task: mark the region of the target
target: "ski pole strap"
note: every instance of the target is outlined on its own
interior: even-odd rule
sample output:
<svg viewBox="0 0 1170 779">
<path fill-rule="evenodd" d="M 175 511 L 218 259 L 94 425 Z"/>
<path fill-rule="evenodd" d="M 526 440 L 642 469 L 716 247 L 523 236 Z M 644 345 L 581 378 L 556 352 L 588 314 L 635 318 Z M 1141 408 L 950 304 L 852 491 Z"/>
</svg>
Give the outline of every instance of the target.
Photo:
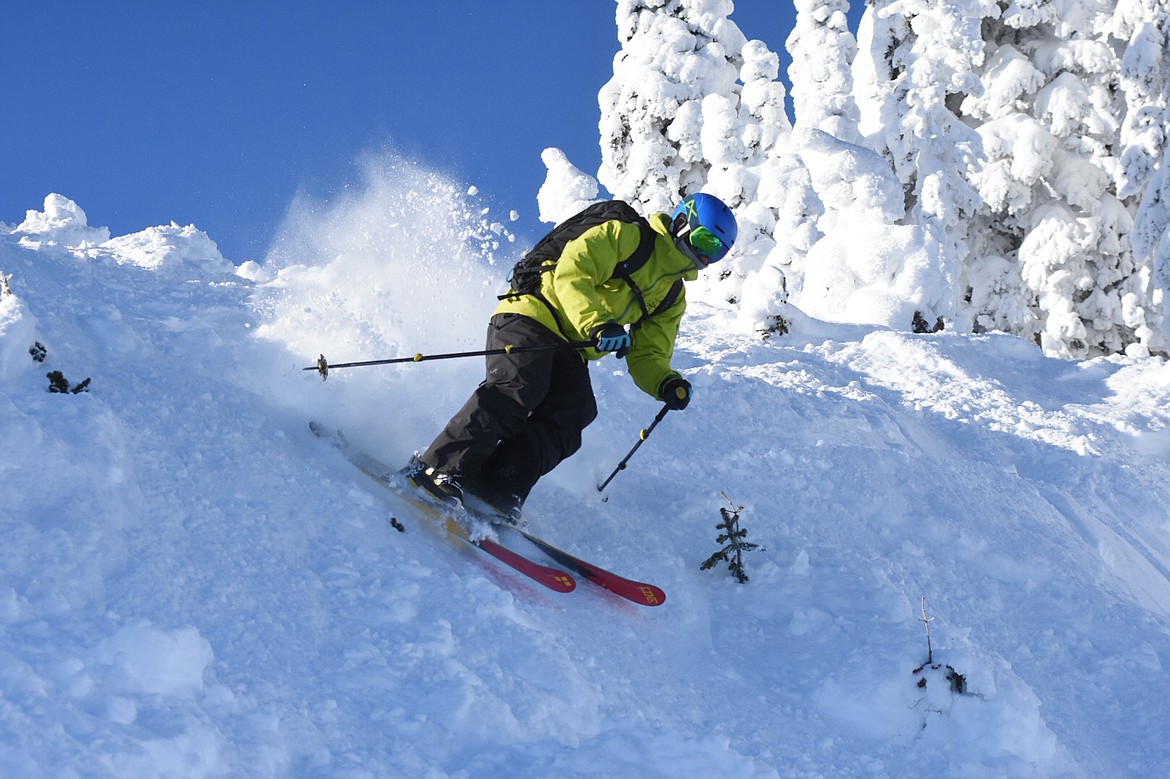
<svg viewBox="0 0 1170 779">
<path fill-rule="evenodd" d="M 426 361 L 507 354 L 555 349 L 567 346 L 573 348 L 583 348 L 593 346 L 592 341 L 573 341 L 565 343 L 524 346 L 509 345 L 495 349 L 427 355 L 420 353 L 407 357 L 340 363 L 330 364 L 322 353 L 315 365 L 303 368 L 304 371 L 315 370 L 321 375 L 323 380 L 327 379 L 331 369 L 407 363 L 416 363 Z"/>
<path fill-rule="evenodd" d="M 627 469 L 628 462 L 654 429 L 662 420 L 670 410 L 669 405 L 664 405 L 658 413 L 651 424 L 646 428 L 640 431 L 638 440 L 633 447 L 604 482 L 597 486 L 597 491 L 602 492 L 621 470 Z"/>
</svg>

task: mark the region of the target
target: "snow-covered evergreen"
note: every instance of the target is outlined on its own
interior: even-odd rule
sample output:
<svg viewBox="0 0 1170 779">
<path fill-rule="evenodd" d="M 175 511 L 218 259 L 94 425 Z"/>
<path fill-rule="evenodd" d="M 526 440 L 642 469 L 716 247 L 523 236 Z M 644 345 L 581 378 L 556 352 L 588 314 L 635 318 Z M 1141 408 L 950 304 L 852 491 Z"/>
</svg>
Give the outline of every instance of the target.
<svg viewBox="0 0 1170 779">
<path fill-rule="evenodd" d="M 988 0 L 940 3 L 924 0 L 875 5 L 875 15 L 882 23 L 874 25 L 865 50 L 876 61 L 872 71 L 881 75 L 869 86 L 869 99 L 877 101 L 880 121 L 868 141 L 889 159 L 904 189 L 909 221 L 924 228 L 935 264 L 945 284 L 944 292 L 925 315 L 955 318 L 959 311 L 960 260 L 968 255 L 966 229 L 979 198 L 965 176 L 976 163 L 979 151 L 978 138 L 953 110 L 958 98 L 981 91 L 975 71 L 984 56 L 980 30 L 982 19 L 997 6 Z"/>
<path fill-rule="evenodd" d="M 1135 264 L 1151 272 L 1154 304 L 1164 303 L 1166 291 L 1170 289 L 1170 157 L 1170 66 L 1165 55 L 1170 48 L 1170 8 L 1157 0 L 1121 0 L 1113 17 L 1113 37 L 1127 43 L 1121 58 L 1121 87 L 1125 95 L 1127 110 L 1120 132 L 1121 151 L 1119 168 L 1118 196 L 1132 201 L 1140 196 L 1132 237 Z M 1162 322 L 1164 330 L 1170 322 L 1164 315 Z"/>
<path fill-rule="evenodd" d="M 1117 133 L 1125 105 L 1116 98 L 1119 63 L 1103 29 L 1109 10 L 1099 3 L 1083 3 L 1059 13 L 1053 5 L 1040 5 L 1030 14 L 1005 12 L 1001 19 L 989 19 L 986 38 L 996 52 L 988 59 L 987 81 L 993 85 L 985 99 L 967 99 L 963 108 L 979 121 L 989 164 L 973 172 L 986 206 L 972 223 L 981 236 L 994 236 L 983 251 L 997 265 L 1005 260 L 1018 274 L 1019 286 L 1001 284 L 1000 273 L 983 276 L 1007 294 L 974 289 L 980 276 L 972 273 L 972 297 L 984 301 L 997 296 L 1001 305 L 974 312 L 983 325 L 1004 326 L 1038 339 L 1048 352 L 1076 357 L 1132 349 L 1160 348 L 1159 320 L 1148 269 L 1134 263 L 1131 246 L 1132 210 L 1116 198 Z"/>
<path fill-rule="evenodd" d="M 940 316 L 962 332 L 1006 331 L 1037 342 L 1049 354 L 1067 357 L 1164 352 L 1163 309 L 1170 219 L 1163 195 L 1167 127 L 1166 8 L 1151 0 L 1082 0 L 1078 2 L 959 0 L 944 3 L 879 0 L 867 7 L 855 42 L 843 23 L 848 3 L 811 0 L 798 4 L 798 23 L 790 37 L 796 132 L 778 109 L 784 97 L 767 44 L 745 39 L 726 0 L 631 0 L 618 3 L 617 20 L 622 49 L 615 59 L 614 77 L 601 91 L 602 186 L 648 211 L 667 210 L 682 194 L 702 189 L 726 199 L 741 220 L 741 243 L 715 280 L 703 280 L 703 300 L 729 310 L 737 330 L 771 331 L 773 323 L 807 313 L 837 321 L 911 328 L 907 310 L 932 322 Z M 851 193 L 848 173 L 828 182 L 807 166 L 825 143 L 810 128 L 860 148 L 843 154 L 857 160 L 867 148 L 884 156 L 903 192 L 881 207 L 883 230 L 835 218 L 841 201 L 870 199 L 868 189 Z M 857 230 L 866 231 L 868 249 L 848 260 L 851 273 L 840 273 L 841 245 L 857 247 Z M 843 305 L 860 285 L 890 302 L 866 307 Z"/>
<path fill-rule="evenodd" d="M 797 11 L 796 24 L 786 43 L 786 47 L 793 57 L 788 75 L 793 85 L 792 92 L 797 126 L 819 129 L 841 140 L 859 144 L 861 139 L 858 130 L 859 115 L 853 93 L 851 66 L 856 54 L 856 41 L 847 24 L 848 0 L 796 0 L 795 7 Z"/>
<path fill-rule="evenodd" d="M 726 18 L 732 7 L 731 0 L 619 0 L 617 11 L 618 34 L 624 46 L 614 60 L 614 77 L 600 91 L 602 164 L 598 179 L 613 194 L 648 212 L 672 209 L 680 192 L 696 191 L 706 182 L 710 170 L 742 158 L 744 151 L 737 130 L 737 81 L 742 60 L 740 52 L 746 42 L 738 28 Z"/>
<path fill-rule="evenodd" d="M 909 74 L 921 68 L 931 86 L 955 85 L 946 114 L 976 128 L 980 140 L 970 144 L 951 137 L 943 147 L 957 150 L 941 169 L 955 186 L 938 201 L 953 218 L 948 232 L 962 238 L 943 252 L 962 268 L 959 291 L 966 304 L 959 324 L 980 329 L 1003 329 L 1038 341 L 1049 354 L 1076 357 L 1123 351 L 1139 354 L 1163 350 L 1161 292 L 1152 282 L 1152 257 L 1135 257 L 1131 238 L 1142 178 L 1149 173 L 1149 156 L 1141 154 L 1137 133 L 1118 132 L 1128 124 L 1149 124 L 1137 118 L 1147 109 L 1149 85 L 1159 83 L 1145 50 L 1151 38 L 1152 7 L 1096 1 L 1075 3 L 941 4 L 932 9 L 877 3 L 868 15 L 880 29 L 894 31 L 867 48 L 870 57 L 897 58 L 895 41 L 949 29 L 959 35 L 916 52 L 903 63 Z M 895 89 L 893 104 L 874 114 L 869 138 L 890 139 L 892 128 L 916 111 L 910 90 L 903 99 L 896 91 L 905 80 L 889 69 L 875 81 Z M 947 77 L 947 59 L 966 69 L 969 84 L 959 84 Z M 901 164 L 916 176 L 929 175 L 926 155 Z M 921 127 L 918 135 L 945 139 L 948 133 Z M 931 225 L 935 215 L 912 214 L 915 223 Z M 956 25 L 939 24 L 939 15 L 955 14 Z M 1122 76 L 1121 60 L 1127 57 L 1132 76 Z M 886 139 L 879 148 L 896 148 Z"/>
</svg>

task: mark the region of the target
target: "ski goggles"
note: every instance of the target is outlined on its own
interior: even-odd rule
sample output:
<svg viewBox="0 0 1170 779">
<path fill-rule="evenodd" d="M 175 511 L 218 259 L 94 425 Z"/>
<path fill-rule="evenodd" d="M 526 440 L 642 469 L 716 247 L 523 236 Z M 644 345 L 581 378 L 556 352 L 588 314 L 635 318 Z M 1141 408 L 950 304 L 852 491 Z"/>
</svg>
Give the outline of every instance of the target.
<svg viewBox="0 0 1170 779">
<path fill-rule="evenodd" d="M 698 226 L 689 232 L 687 239 L 692 249 L 708 264 L 722 259 L 729 252 L 729 247 L 714 233 L 706 227 Z"/>
</svg>

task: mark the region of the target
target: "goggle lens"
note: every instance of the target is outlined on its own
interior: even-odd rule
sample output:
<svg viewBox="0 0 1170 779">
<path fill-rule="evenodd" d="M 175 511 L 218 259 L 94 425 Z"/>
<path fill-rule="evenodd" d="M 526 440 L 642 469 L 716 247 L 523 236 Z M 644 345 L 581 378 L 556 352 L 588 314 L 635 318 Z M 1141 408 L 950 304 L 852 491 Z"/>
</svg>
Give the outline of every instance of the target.
<svg viewBox="0 0 1170 779">
<path fill-rule="evenodd" d="M 720 238 L 707 228 L 700 226 L 693 229 L 688 236 L 689 243 L 694 250 L 709 262 L 713 262 L 722 258 L 727 253 L 728 248 Z"/>
</svg>

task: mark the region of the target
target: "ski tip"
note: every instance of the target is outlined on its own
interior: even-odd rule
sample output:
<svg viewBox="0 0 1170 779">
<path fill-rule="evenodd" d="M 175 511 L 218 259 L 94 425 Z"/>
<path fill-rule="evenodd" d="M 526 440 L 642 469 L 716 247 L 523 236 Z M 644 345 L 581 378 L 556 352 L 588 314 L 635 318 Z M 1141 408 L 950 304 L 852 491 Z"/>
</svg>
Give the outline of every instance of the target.
<svg viewBox="0 0 1170 779">
<path fill-rule="evenodd" d="M 637 601 L 647 606 L 658 606 L 663 604 L 666 600 L 666 596 L 664 591 L 656 586 L 644 584 L 637 585 L 637 593 L 641 600 Z"/>
<path fill-rule="evenodd" d="M 576 582 L 574 578 L 567 574 L 558 574 L 553 576 L 546 582 L 546 586 L 558 592 L 565 593 L 571 592 L 576 589 Z"/>
<path fill-rule="evenodd" d="M 336 438 L 340 440 L 344 438 L 340 430 L 328 428 L 322 423 L 316 420 L 311 420 L 308 424 L 310 431 L 316 436 L 323 439 Z"/>
</svg>

